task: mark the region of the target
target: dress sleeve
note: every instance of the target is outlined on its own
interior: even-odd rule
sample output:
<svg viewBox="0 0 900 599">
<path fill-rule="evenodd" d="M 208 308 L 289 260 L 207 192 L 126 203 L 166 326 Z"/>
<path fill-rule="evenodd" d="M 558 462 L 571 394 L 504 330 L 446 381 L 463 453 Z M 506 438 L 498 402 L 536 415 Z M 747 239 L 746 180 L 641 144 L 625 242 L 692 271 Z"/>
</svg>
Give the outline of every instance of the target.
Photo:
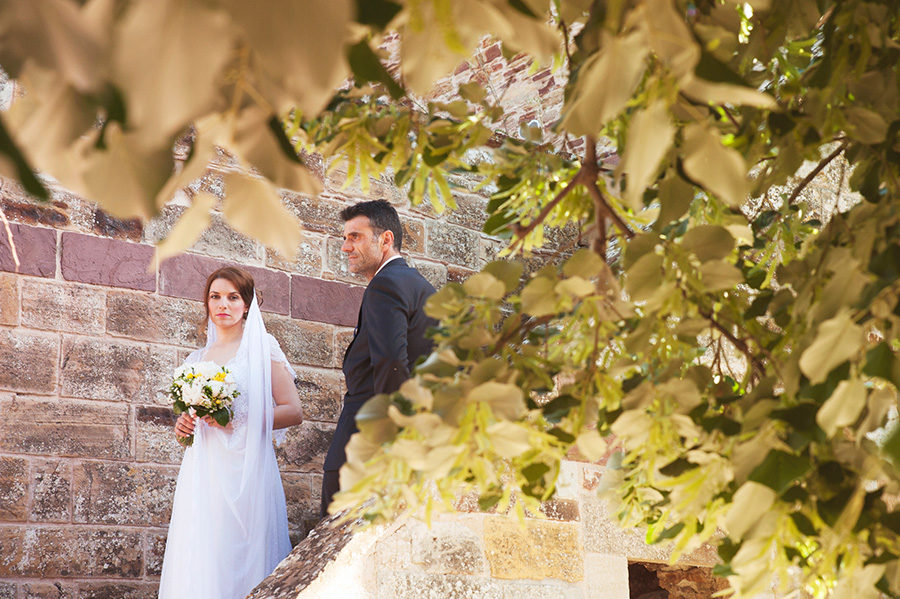
<svg viewBox="0 0 900 599">
<path fill-rule="evenodd" d="M 273 335 L 267 333 L 270 349 L 271 361 L 283 364 L 293 379 L 296 379 L 296 373 L 288 361 L 278 342 Z M 286 429 L 272 430 L 272 437 L 276 446 L 283 446 L 286 436 Z"/>
<path fill-rule="evenodd" d="M 286 367 L 292 378 L 296 378 L 296 373 L 288 361 L 278 342 L 272 334 L 268 333 L 267 334 L 269 340 L 271 360 L 274 362 L 280 362 Z"/>
</svg>

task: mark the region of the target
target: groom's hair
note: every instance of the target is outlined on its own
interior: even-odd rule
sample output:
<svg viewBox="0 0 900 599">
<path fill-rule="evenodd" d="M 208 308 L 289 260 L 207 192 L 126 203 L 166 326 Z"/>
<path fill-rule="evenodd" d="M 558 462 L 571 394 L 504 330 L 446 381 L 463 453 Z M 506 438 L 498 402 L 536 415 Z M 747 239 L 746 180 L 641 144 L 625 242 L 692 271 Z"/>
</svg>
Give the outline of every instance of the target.
<svg viewBox="0 0 900 599">
<path fill-rule="evenodd" d="M 344 223 L 358 216 L 365 216 L 369 219 L 369 223 L 376 235 L 380 235 L 383 231 L 390 230 L 393 234 L 393 248 L 399 252 L 402 244 L 402 228 L 398 214 L 394 207 L 386 200 L 381 199 L 369 201 L 360 202 L 346 208 L 339 213 Z"/>
</svg>

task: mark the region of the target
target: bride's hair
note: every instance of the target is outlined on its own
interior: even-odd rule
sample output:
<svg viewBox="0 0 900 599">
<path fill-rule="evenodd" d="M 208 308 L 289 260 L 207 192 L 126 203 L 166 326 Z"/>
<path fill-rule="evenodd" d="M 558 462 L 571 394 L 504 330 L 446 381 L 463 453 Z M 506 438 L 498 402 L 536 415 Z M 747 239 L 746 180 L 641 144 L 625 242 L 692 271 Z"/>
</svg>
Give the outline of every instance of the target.
<svg viewBox="0 0 900 599">
<path fill-rule="evenodd" d="M 248 308 L 252 302 L 254 291 L 254 281 L 251 275 L 246 271 L 236 267 L 231 266 L 227 266 L 218 269 L 209 275 L 206 281 L 203 297 L 205 310 L 207 318 L 209 318 L 209 310 L 208 306 L 210 289 L 213 282 L 218 279 L 223 279 L 228 281 L 234 285 L 244 302 Z M 262 306 L 262 295 L 260 291 L 256 291 L 258 304 Z M 246 320 L 247 314 L 245 311 L 244 317 Z"/>
</svg>

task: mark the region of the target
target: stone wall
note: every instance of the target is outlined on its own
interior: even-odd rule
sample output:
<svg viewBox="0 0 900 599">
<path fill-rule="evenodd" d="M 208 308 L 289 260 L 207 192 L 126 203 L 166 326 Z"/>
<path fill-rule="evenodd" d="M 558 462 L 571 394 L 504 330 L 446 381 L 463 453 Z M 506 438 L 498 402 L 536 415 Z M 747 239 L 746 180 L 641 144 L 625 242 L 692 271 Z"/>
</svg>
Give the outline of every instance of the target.
<svg viewBox="0 0 900 599">
<path fill-rule="evenodd" d="M 286 259 L 230 229 L 216 212 L 210 227 L 188 253 L 155 265 L 153 244 L 165 236 L 198 189 L 222 196 L 221 172 L 214 169 L 177 197 L 152 223 L 115 219 L 87 201 L 51 184 L 52 202 L 34 203 L 14 181 L 0 179 L 0 208 L 9 221 L 20 264 L 17 271 L 5 233 L 0 225 L 0 599 L 47 597 L 134 598 L 155 597 L 175 479 L 182 452 L 171 434 L 172 415 L 161 389 L 175 366 L 204 341 L 203 310 L 199 298 L 206 275 L 221 264 L 236 263 L 250 270 L 262 292 L 264 319 L 296 369 L 307 422 L 291 431 L 278 455 L 287 497 L 292 539 L 296 543 L 317 523 L 322 463 L 345 392 L 339 364 L 354 327 L 364 282 L 348 272 L 341 250 L 339 210 L 355 201 L 377 197 L 389 199 L 402 214 L 405 255 L 436 287 L 468 277 L 499 252 L 500 242 L 481 234 L 486 198 L 470 180 L 455 179 L 458 211 L 438 216 L 429 206 L 413 207 L 388 177 L 373 181 L 367 195 L 339 170 L 326 177 L 321 164 L 317 167 L 326 191 L 314 198 L 284 190 L 282 199 L 306 230 L 295 259 Z M 520 123 L 536 121 L 547 129 L 557 115 L 561 92 L 551 71 L 529 72 L 525 61 L 506 62 L 496 45 L 487 42 L 432 94 L 435 100 L 454 93 L 456 83 L 477 79 L 503 100 L 510 113 L 501 131 L 515 134 Z M 571 250 L 578 239 L 557 235 L 557 246 L 539 254 L 532 264 L 553 260 L 558 250 Z M 22 92 L 0 72 L 0 110 Z"/>
<path fill-rule="evenodd" d="M 515 516 L 481 513 L 474 509 L 477 503 L 461 502 L 461 513 L 437 515 L 430 525 L 414 518 L 387 526 L 352 531 L 350 525 L 324 522 L 251 594 L 250 599 L 328 599 L 338 597 L 361 599 L 596 599 L 655 598 L 706 599 L 725 586 L 725 581 L 711 576 L 711 566 L 716 563 L 715 551 L 707 545 L 669 565 L 671 554 L 666 548 L 646 545 L 640 530 L 624 531 L 614 525 L 596 491 L 604 466 L 567 460 L 562 466 L 557 497 L 543 505 L 542 518 L 528 517 L 522 524 Z"/>
<path fill-rule="evenodd" d="M 162 390 L 174 367 L 204 341 L 203 309 L 199 299 L 206 274 L 225 263 L 237 263 L 250 270 L 262 292 L 264 319 L 296 369 L 307 422 L 291 430 L 278 456 L 287 496 L 292 539 L 298 542 L 317 521 L 322 463 L 340 408 L 344 386 L 339 364 L 355 323 L 364 283 L 349 273 L 340 251 L 338 210 L 364 197 L 357 191 L 340 191 L 340 181 L 329 180 L 326 192 L 316 199 L 285 192 L 284 201 L 301 221 L 306 233 L 296 259 L 291 262 L 230 230 L 219 216 L 189 253 L 164 261 L 155 272 L 153 243 L 166 232 L 188 199 L 184 197 L 167 207 L 162 217 L 146 225 L 113 219 L 89 203 L 57 189 L 51 204 L 32 203 L 13 181 L 0 182 L 0 206 L 9 219 L 21 267 L 16 271 L 5 235 L 0 236 L 0 426 L 0 598 L 63 597 L 155 597 L 180 450 L 171 433 L 172 415 Z M 382 183 L 371 195 L 389 198 L 399 209 L 405 228 L 405 254 L 438 288 L 448 280 L 462 280 L 495 254 L 496 242 L 479 233 L 485 198 L 460 191 L 458 199 L 468 212 L 442 216 L 410 207 L 401 191 Z M 219 174 L 214 171 L 199 185 L 215 191 Z"/>
</svg>

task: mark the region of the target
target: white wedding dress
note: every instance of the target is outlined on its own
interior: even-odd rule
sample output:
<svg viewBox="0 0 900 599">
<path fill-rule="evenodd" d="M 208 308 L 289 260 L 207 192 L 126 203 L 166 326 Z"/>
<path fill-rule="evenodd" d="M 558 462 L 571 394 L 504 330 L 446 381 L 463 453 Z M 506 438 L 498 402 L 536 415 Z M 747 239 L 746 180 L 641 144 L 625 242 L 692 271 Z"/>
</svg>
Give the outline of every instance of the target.
<svg viewBox="0 0 900 599">
<path fill-rule="evenodd" d="M 159 599 L 236 599 L 244 597 L 275 568 L 290 550 L 284 493 L 272 443 L 273 402 L 271 392 L 271 367 L 285 367 L 294 374 L 276 340 L 266 333 L 254 298 L 238 352 L 226 366 L 233 372 L 240 395 L 234 401 L 233 431 L 227 432 L 199 421 L 195 429 L 193 446 L 186 449 L 178 476 L 159 589 Z M 193 352 L 185 362 L 201 362 L 216 333 L 210 325 L 208 347 Z"/>
</svg>

